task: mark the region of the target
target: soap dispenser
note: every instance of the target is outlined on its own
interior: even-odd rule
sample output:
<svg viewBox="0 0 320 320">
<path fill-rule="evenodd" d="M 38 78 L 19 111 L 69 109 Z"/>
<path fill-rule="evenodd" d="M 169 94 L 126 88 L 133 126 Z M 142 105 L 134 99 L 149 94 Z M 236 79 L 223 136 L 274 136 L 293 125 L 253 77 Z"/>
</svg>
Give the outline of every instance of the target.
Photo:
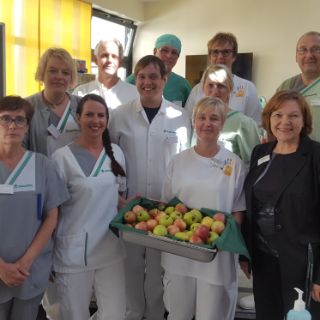
<svg viewBox="0 0 320 320">
<path fill-rule="evenodd" d="M 298 288 L 294 288 L 298 293 L 298 298 L 294 303 L 294 308 L 289 311 L 287 315 L 287 320 L 311 320 L 311 316 L 308 310 L 305 309 L 305 303 L 302 298 L 303 292 L 303 291 Z"/>
</svg>

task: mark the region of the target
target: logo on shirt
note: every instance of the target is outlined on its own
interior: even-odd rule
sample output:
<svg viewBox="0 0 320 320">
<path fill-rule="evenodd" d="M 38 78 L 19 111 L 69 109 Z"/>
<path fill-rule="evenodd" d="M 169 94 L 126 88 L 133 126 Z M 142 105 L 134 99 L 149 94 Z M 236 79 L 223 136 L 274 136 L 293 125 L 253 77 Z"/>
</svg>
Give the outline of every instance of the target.
<svg viewBox="0 0 320 320">
<path fill-rule="evenodd" d="M 238 86 L 236 89 L 235 96 L 238 97 L 244 97 L 245 95 L 245 88 L 242 86 Z"/>
<path fill-rule="evenodd" d="M 218 168 L 227 176 L 231 176 L 233 171 L 233 161 L 231 158 L 227 158 L 227 159 L 223 161 L 213 158 L 211 160 L 211 166 L 214 167 Z"/>
</svg>

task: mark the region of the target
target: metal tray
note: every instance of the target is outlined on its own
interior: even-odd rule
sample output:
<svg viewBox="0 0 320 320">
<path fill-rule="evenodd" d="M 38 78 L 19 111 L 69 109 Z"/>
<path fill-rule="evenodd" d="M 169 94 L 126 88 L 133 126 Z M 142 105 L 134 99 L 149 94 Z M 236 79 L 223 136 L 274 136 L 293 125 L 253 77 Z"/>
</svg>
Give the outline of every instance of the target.
<svg viewBox="0 0 320 320">
<path fill-rule="evenodd" d="M 119 234 L 123 240 L 136 244 L 156 249 L 170 253 L 185 257 L 203 262 L 209 262 L 213 260 L 216 255 L 218 251 L 216 247 L 210 248 L 210 249 L 203 246 L 193 244 L 185 242 L 162 236 L 158 236 L 150 233 L 150 234 L 145 233 L 119 229 Z"/>
</svg>

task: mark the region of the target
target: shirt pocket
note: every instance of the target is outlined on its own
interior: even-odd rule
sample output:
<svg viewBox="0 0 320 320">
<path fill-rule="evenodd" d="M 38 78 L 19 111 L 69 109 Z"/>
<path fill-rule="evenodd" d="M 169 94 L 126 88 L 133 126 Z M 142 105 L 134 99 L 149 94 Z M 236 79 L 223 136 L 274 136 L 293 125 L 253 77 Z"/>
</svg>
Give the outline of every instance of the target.
<svg viewBox="0 0 320 320">
<path fill-rule="evenodd" d="M 87 265 L 87 241 L 88 235 L 86 231 L 81 233 L 72 235 L 64 236 L 56 236 L 55 242 L 54 253 L 54 265 L 61 267 L 71 268 L 75 268 L 84 267 Z"/>
</svg>

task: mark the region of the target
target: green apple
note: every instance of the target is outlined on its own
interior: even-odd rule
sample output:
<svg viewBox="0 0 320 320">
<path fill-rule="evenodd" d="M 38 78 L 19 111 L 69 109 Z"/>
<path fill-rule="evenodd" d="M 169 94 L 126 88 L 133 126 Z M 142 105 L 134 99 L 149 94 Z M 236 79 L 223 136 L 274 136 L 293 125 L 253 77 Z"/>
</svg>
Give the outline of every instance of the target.
<svg viewBox="0 0 320 320">
<path fill-rule="evenodd" d="M 176 238 L 182 241 L 188 241 L 189 239 L 189 237 L 187 233 L 185 232 L 177 232 L 175 235 Z"/>
<path fill-rule="evenodd" d="M 175 211 L 175 208 L 172 206 L 170 206 L 165 209 L 165 213 L 168 214 L 173 213 L 171 212 Z"/>
<path fill-rule="evenodd" d="M 192 211 L 188 211 L 190 212 L 185 213 L 183 217 L 183 219 L 186 223 L 189 226 L 196 222 L 198 222 L 196 217 L 194 213 Z"/>
<path fill-rule="evenodd" d="M 219 238 L 219 235 L 215 232 L 211 231 L 210 233 L 209 231 L 209 237 L 207 239 L 207 243 L 211 245 L 214 243 L 217 238 Z"/>
<path fill-rule="evenodd" d="M 165 226 L 163 225 L 157 225 L 153 230 L 153 234 L 160 236 L 166 236 L 167 234 L 167 230 Z"/>
<path fill-rule="evenodd" d="M 206 216 L 202 219 L 201 224 L 205 225 L 208 229 L 211 229 L 211 226 L 213 222 L 213 218 L 210 217 L 210 216 Z"/>
<path fill-rule="evenodd" d="M 168 226 L 173 224 L 173 218 L 167 215 L 162 216 L 159 220 L 159 224 L 164 226 L 167 227 L 168 227 Z"/>
<path fill-rule="evenodd" d="M 190 230 L 194 232 L 201 224 L 197 222 L 193 223 L 190 227 Z"/>
<path fill-rule="evenodd" d="M 183 216 L 184 215 L 180 212 L 175 210 L 175 211 L 172 212 L 168 215 L 174 219 L 172 220 L 175 220 L 179 218 L 182 218 Z"/>
<path fill-rule="evenodd" d="M 137 220 L 138 222 L 145 221 L 149 220 L 150 218 L 150 217 L 149 213 L 145 210 L 140 210 L 142 211 L 138 211 L 137 214 Z"/>
<path fill-rule="evenodd" d="M 202 214 L 199 210 L 195 209 L 193 209 L 190 211 L 193 215 L 194 214 L 196 221 L 194 222 L 198 222 L 200 223 L 202 219 Z"/>
</svg>

